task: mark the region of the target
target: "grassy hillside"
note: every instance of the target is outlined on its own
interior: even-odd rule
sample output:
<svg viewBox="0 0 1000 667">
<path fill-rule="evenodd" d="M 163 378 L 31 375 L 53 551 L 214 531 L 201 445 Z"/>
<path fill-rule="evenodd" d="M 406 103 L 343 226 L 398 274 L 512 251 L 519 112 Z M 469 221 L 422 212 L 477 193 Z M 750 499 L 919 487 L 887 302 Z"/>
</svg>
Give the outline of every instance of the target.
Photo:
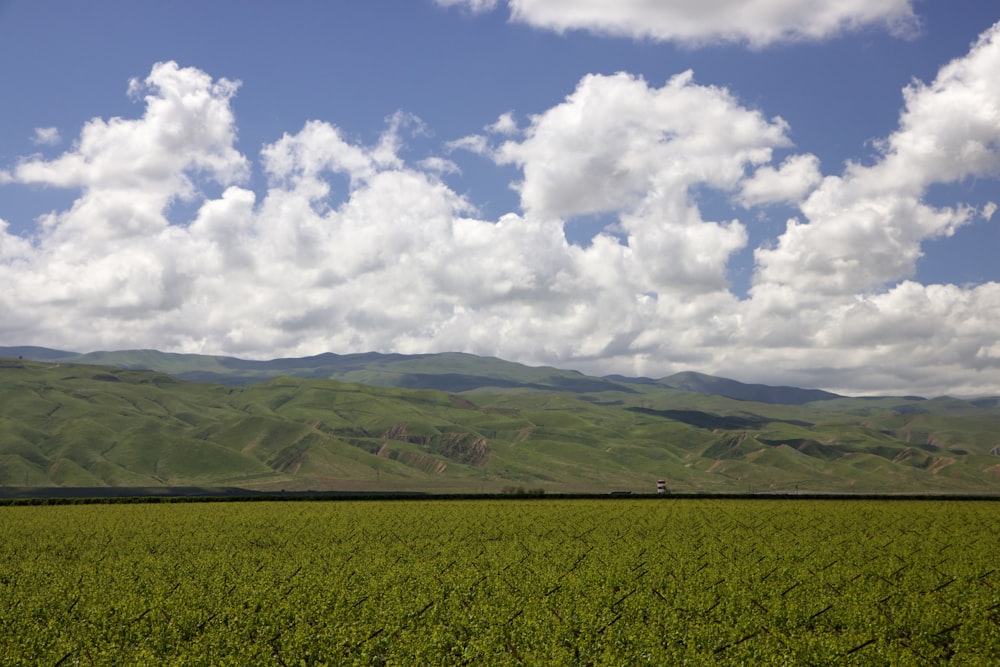
<svg viewBox="0 0 1000 667">
<path fill-rule="evenodd" d="M 654 491 L 657 478 L 676 491 L 737 492 L 755 491 L 996 492 L 1000 487 L 1000 411 L 995 406 L 948 399 L 838 399 L 791 405 L 744 401 L 675 389 L 656 383 L 594 382 L 589 391 L 557 391 L 554 377 L 587 382 L 586 376 L 538 368 L 538 388 L 518 377 L 514 387 L 486 387 L 461 394 L 288 377 L 238 386 L 183 381 L 162 373 L 89 365 L 0 359 L 0 486 L 224 486 L 268 490 L 388 490 L 496 492 L 518 486 L 556 492 Z M 481 376 L 495 360 L 458 359 Z M 455 367 L 442 362 L 441 373 Z"/>
</svg>

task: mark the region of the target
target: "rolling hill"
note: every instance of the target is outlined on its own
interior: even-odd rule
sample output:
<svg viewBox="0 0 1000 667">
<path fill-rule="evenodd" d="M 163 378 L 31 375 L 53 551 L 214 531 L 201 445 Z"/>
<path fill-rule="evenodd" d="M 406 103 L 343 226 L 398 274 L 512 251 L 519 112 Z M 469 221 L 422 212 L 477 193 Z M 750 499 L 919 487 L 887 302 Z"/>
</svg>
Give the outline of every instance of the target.
<svg viewBox="0 0 1000 667">
<path fill-rule="evenodd" d="M 0 347 L 0 357 L 22 357 L 31 360 L 103 365 L 132 369 L 154 370 L 190 381 L 243 385 L 283 376 L 317 379 L 332 379 L 378 386 L 439 390 L 449 392 L 465 392 L 483 388 L 504 389 L 518 388 L 563 391 L 575 393 L 609 391 L 636 392 L 639 386 L 657 385 L 666 388 L 756 402 L 799 405 L 815 401 L 840 398 L 837 394 L 816 390 L 743 383 L 694 372 L 680 373 L 658 380 L 620 376 L 594 377 L 552 367 L 534 367 L 494 358 L 462 353 L 444 353 L 415 355 L 364 353 L 341 355 L 330 353 L 300 358 L 287 358 L 259 361 L 220 356 L 167 353 L 151 350 L 106 351 L 81 354 L 43 347 Z"/>
<path fill-rule="evenodd" d="M 557 492 L 654 491 L 656 479 L 665 479 L 670 490 L 692 492 L 920 492 L 995 493 L 1000 487 L 1000 412 L 995 401 L 945 398 L 850 398 L 813 390 L 745 384 L 693 373 L 661 379 L 597 378 L 553 368 L 538 368 L 470 355 L 332 355 L 261 362 L 136 350 L 82 355 L 34 348 L 15 348 L 0 364 L 0 487 L 233 487 L 255 490 L 320 490 L 497 492 L 519 486 Z"/>
</svg>

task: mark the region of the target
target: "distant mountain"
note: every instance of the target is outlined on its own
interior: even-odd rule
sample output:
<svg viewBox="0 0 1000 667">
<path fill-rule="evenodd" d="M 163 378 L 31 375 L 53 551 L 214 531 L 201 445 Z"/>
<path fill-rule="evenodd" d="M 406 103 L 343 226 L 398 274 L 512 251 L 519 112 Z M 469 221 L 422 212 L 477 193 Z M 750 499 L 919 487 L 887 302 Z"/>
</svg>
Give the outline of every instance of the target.
<svg viewBox="0 0 1000 667">
<path fill-rule="evenodd" d="M 680 386 L 718 387 L 741 398 L 678 389 L 659 381 L 594 378 L 550 368 L 533 368 L 470 355 L 321 355 L 304 359 L 258 362 L 142 351 L 84 355 L 91 363 L 77 364 L 35 349 L 45 362 L 14 357 L 0 348 L 0 404 L 0 496 L 22 493 L 17 489 L 226 488 L 277 490 L 499 492 L 506 488 L 540 488 L 550 492 L 652 492 L 660 478 L 674 491 L 714 492 L 998 493 L 1000 486 L 1000 409 L 995 403 L 947 398 L 834 398 L 805 402 L 814 394 L 780 391 L 775 396 L 795 403 L 766 403 L 767 389 L 704 376 L 667 378 Z M 166 373 L 92 363 L 98 357 L 132 363 L 159 363 L 189 372 L 201 366 L 220 374 L 239 371 L 242 384 L 188 382 Z M 339 364 L 342 374 L 421 386 L 417 389 L 288 376 L 288 371 L 328 373 Z M 285 375 L 247 384 L 248 373 Z M 426 389 L 433 382 L 462 391 Z"/>
<path fill-rule="evenodd" d="M 617 375 L 595 377 L 551 367 L 534 367 L 495 358 L 462 353 L 443 353 L 410 355 L 373 353 L 339 354 L 329 353 L 299 358 L 281 358 L 263 361 L 248 360 L 223 356 L 165 353 L 154 350 L 128 350 L 80 354 L 42 348 L 0 348 L 0 356 L 22 356 L 32 360 L 95 364 L 163 372 L 185 380 L 240 386 L 282 376 L 316 379 L 334 379 L 377 386 L 428 389 L 457 393 L 488 389 L 523 389 L 583 393 L 619 392 L 634 393 L 655 385 L 687 392 L 717 395 L 737 400 L 773 404 L 802 405 L 812 402 L 842 398 L 836 394 L 819 390 L 745 383 L 694 372 L 679 373 L 662 379 L 633 378 Z"/>
<path fill-rule="evenodd" d="M 486 388 L 509 389 L 536 389 L 580 393 L 610 391 L 635 391 L 626 384 L 551 367 L 533 367 L 494 358 L 462 353 L 445 353 L 412 355 L 371 353 L 339 354 L 328 353 L 302 358 L 283 358 L 260 361 L 221 356 L 167 353 L 151 350 L 104 351 L 81 354 L 36 348 L 0 348 L 0 356 L 20 356 L 31 360 L 104 365 L 136 370 L 155 370 L 185 380 L 241 386 L 283 376 L 317 379 L 333 379 L 376 386 L 430 389 L 457 393 Z"/>
<path fill-rule="evenodd" d="M 659 380 L 662 385 L 685 391 L 723 396 L 737 400 L 772 404 L 801 405 L 817 401 L 823 401 L 842 398 L 840 395 L 816 389 L 804 389 L 787 386 L 773 386 L 758 384 L 747 384 L 736 381 L 695 372 L 681 372 Z"/>
<path fill-rule="evenodd" d="M 75 356 L 78 353 L 35 346 L 14 346 L 12 347 L 0 347 L 0 357 L 22 358 L 31 360 L 44 361 Z"/>
</svg>

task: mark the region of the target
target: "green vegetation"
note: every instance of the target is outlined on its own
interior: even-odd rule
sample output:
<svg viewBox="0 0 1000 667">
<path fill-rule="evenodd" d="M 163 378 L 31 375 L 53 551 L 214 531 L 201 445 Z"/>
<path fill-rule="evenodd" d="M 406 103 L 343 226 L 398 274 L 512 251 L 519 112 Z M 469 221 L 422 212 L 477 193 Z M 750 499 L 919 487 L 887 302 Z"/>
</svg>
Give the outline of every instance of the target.
<svg viewBox="0 0 1000 667">
<path fill-rule="evenodd" d="M 829 399 L 801 404 L 760 403 L 674 389 L 655 383 L 636 383 L 622 389 L 579 392 L 546 387 L 481 387 L 461 394 L 284 377 L 242 386 L 187 382 L 162 373 L 87 365 L 0 359 L 0 494 L 16 495 L 19 487 L 228 487 L 255 490 L 426 491 L 440 493 L 495 493 L 518 487 L 554 493 L 654 492 L 659 478 L 674 492 L 723 493 L 773 492 L 930 493 L 995 493 L 1000 476 L 1000 408 L 990 403 L 947 399 Z M 508 373 L 512 370 L 497 360 L 484 360 Z M 446 368 L 443 354 L 431 359 Z"/>
<path fill-rule="evenodd" d="M 1000 557 L 996 548 L 1000 522 L 994 503 L 961 501 L 680 500 L 653 499 L 559 500 L 196 503 L 0 507 L 0 643 L 3 665 L 176 664 L 203 665 L 503 665 L 520 664 L 735 665 L 753 664 L 924 665 L 929 664 L 994 665 L 1000 661 Z"/>
</svg>

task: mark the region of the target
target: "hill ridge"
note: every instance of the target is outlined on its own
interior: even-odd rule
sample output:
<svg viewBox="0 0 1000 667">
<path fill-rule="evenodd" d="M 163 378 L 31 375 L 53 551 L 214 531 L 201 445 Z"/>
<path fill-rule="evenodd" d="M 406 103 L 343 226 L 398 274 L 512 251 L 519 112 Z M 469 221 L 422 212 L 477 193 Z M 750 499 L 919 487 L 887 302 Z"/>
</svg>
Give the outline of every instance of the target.
<svg viewBox="0 0 1000 667">
<path fill-rule="evenodd" d="M 15 348 L 0 347 L 0 356 L 23 356 L 32 360 L 98 364 L 164 372 L 182 379 L 240 386 L 283 375 L 317 379 L 339 379 L 380 386 L 434 389 L 458 393 L 486 388 L 567 391 L 578 393 L 613 391 L 636 392 L 635 385 L 661 385 L 682 391 L 718 395 L 738 400 L 767 403 L 800 405 L 817 400 L 827 400 L 843 397 L 821 390 L 745 383 L 692 371 L 675 374 L 662 379 L 634 378 L 618 375 L 590 376 L 574 370 L 565 370 L 550 366 L 530 366 L 497 358 L 458 352 L 433 353 L 409 355 L 373 352 L 340 354 L 329 352 L 303 357 L 289 357 L 266 360 L 250 360 L 228 356 L 170 353 L 147 349 L 75 353 L 23 346 Z"/>
</svg>

